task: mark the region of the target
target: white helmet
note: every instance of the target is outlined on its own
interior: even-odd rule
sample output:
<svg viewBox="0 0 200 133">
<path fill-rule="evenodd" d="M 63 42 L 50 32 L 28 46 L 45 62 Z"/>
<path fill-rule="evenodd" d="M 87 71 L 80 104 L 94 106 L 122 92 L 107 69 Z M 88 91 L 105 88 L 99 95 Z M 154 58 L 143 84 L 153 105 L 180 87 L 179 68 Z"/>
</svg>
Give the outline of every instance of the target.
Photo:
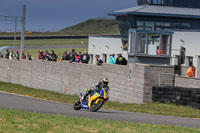
<svg viewBox="0 0 200 133">
<path fill-rule="evenodd" d="M 104 78 L 103 81 L 104 84 L 107 85 L 108 85 L 109 82 L 107 78 Z"/>
</svg>

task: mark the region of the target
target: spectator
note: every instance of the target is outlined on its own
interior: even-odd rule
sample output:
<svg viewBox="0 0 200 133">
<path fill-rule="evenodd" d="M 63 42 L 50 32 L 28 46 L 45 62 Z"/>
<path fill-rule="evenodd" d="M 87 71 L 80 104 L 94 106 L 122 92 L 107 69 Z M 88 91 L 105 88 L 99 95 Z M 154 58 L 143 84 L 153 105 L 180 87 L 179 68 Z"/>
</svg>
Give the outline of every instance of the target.
<svg viewBox="0 0 200 133">
<path fill-rule="evenodd" d="M 50 56 L 52 61 L 56 62 L 57 60 L 57 56 L 54 51 L 55 50 L 51 50 L 51 55 Z"/>
<path fill-rule="evenodd" d="M 90 59 L 90 56 L 89 56 L 87 51 L 85 50 L 83 55 L 81 57 L 81 63 L 86 63 L 87 65 Z"/>
<path fill-rule="evenodd" d="M 75 62 L 75 58 L 76 54 L 75 49 L 72 49 L 71 58 L 71 62 Z"/>
<path fill-rule="evenodd" d="M 43 55 L 44 55 L 42 50 L 39 50 L 38 57 L 38 59 L 44 59 Z"/>
<path fill-rule="evenodd" d="M 76 55 L 75 62 L 80 62 L 81 60 L 81 52 L 78 52 L 80 53 Z"/>
<path fill-rule="evenodd" d="M 31 56 L 28 52 L 26 55 L 27 60 L 33 60 L 32 54 Z"/>
<path fill-rule="evenodd" d="M 103 61 L 99 58 L 99 55 L 94 56 L 96 57 L 96 61 L 97 65 L 102 66 Z"/>
<path fill-rule="evenodd" d="M 66 59 L 67 52 L 64 52 L 62 57 L 61 55 L 60 62 L 59 60 L 60 64 L 63 60 L 67 60 Z"/>
<path fill-rule="evenodd" d="M 109 58 L 109 64 L 116 64 L 115 58 L 115 54 L 111 54 Z"/>
<path fill-rule="evenodd" d="M 14 55 L 12 50 L 9 55 L 9 60 L 13 60 Z"/>
<path fill-rule="evenodd" d="M 9 57 L 10 53 L 8 49 L 6 51 L 5 58 L 8 59 L 9 59 Z"/>
<path fill-rule="evenodd" d="M 156 54 L 159 55 L 159 46 L 157 46 Z M 163 55 L 163 50 L 161 50 L 161 55 Z"/>
<path fill-rule="evenodd" d="M 127 60 L 123 57 L 121 53 L 120 53 L 117 59 L 116 60 L 116 64 L 121 65 L 126 65 L 127 64 Z"/>
<path fill-rule="evenodd" d="M 72 59 L 70 52 L 71 51 L 66 51 L 66 61 L 71 61 Z"/>
<path fill-rule="evenodd" d="M 3 55 L 0 51 L 0 58 L 3 58 Z"/>
<path fill-rule="evenodd" d="M 26 55 L 24 54 L 24 50 L 22 53 L 22 59 L 26 59 Z"/>
<path fill-rule="evenodd" d="M 19 60 L 19 50 L 16 50 L 15 59 L 18 60 Z"/>
<path fill-rule="evenodd" d="M 44 54 L 44 59 L 48 61 L 52 61 L 50 54 L 49 55 L 48 50 L 46 50 Z"/>
<path fill-rule="evenodd" d="M 194 65 L 191 65 L 188 69 L 186 73 L 186 76 L 189 77 L 195 77 L 195 71 L 196 67 L 195 69 Z"/>
</svg>

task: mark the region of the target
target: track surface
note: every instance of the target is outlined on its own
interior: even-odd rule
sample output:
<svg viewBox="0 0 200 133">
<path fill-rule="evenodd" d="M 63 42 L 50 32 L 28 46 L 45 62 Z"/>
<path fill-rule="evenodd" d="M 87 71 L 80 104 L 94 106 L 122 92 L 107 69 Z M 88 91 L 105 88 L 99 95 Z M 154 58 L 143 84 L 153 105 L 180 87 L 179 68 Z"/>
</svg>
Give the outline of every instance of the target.
<svg viewBox="0 0 200 133">
<path fill-rule="evenodd" d="M 57 114 L 69 116 L 84 117 L 89 118 L 102 119 L 118 121 L 136 122 L 141 123 L 161 124 L 174 125 L 190 127 L 196 128 L 200 128 L 200 120 L 180 117 L 164 116 L 160 115 L 148 114 L 139 113 L 131 112 L 118 111 L 114 110 L 109 110 L 101 109 L 97 112 L 90 112 L 89 110 L 85 110 L 75 111 L 72 106 L 72 104 L 69 104 L 57 102 L 43 100 L 27 97 L 22 96 L 14 95 L 7 93 L 0 92 L 0 108 L 5 108 L 21 110 L 33 112 L 46 113 L 53 114 Z"/>
</svg>

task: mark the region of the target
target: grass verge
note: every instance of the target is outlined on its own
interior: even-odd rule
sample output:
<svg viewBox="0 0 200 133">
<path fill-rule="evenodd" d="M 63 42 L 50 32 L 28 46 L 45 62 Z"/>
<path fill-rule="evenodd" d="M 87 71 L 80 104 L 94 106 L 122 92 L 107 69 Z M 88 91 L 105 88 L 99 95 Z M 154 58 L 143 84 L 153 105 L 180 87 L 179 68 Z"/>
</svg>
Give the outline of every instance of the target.
<svg viewBox="0 0 200 133">
<path fill-rule="evenodd" d="M 200 129 L 196 129 L 183 127 L 174 126 L 162 125 L 144 124 L 136 123 L 122 122 L 118 122 L 106 120 L 100 120 L 83 118 L 67 117 L 62 116 L 58 115 L 53 115 L 36 113 L 20 111 L 5 109 L 0 109 L 0 125 L 1 133 L 9 133 L 14 132 L 27 133 L 33 133 L 37 132 L 44 133 L 106 133 L 136 133 L 134 132 L 141 133 L 195 133 L 200 132 Z"/>
<path fill-rule="evenodd" d="M 83 45 L 84 44 L 88 44 L 88 39 L 33 39 L 31 40 L 25 40 L 24 43 L 26 46 L 40 45 L 38 46 L 45 45 L 81 45 L 82 43 L 81 43 L 83 40 Z M 13 46 L 14 44 L 14 40 L 0 40 L 0 46 Z M 17 40 L 16 42 L 16 46 L 20 46 L 20 44 L 21 40 Z"/>
<path fill-rule="evenodd" d="M 178 116 L 182 117 L 199 118 L 200 118 L 200 110 L 194 109 L 190 107 L 180 106 L 178 106 L 170 104 L 152 103 L 142 104 L 124 104 L 113 102 L 108 102 L 102 107 L 108 109 L 112 109 L 126 111 L 134 112 L 147 113 L 165 115 Z M 78 98 L 78 96 L 71 96 L 57 93 L 44 90 L 39 90 L 22 86 L 21 85 L 5 83 L 4 82 L 0 82 L 0 90 L 3 91 L 20 94 L 24 95 L 28 95 L 34 97 L 41 98 L 45 99 L 68 103 L 74 103 Z"/>
</svg>

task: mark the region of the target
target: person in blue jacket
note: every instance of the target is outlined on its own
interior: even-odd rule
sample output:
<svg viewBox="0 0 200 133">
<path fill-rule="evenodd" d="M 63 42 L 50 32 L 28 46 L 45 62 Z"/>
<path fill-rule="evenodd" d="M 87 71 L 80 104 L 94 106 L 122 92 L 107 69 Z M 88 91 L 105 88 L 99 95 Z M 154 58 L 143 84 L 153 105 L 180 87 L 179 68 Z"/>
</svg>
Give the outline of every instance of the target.
<svg viewBox="0 0 200 133">
<path fill-rule="evenodd" d="M 109 64 L 116 64 L 115 55 L 116 54 L 111 54 L 109 58 Z"/>
</svg>

